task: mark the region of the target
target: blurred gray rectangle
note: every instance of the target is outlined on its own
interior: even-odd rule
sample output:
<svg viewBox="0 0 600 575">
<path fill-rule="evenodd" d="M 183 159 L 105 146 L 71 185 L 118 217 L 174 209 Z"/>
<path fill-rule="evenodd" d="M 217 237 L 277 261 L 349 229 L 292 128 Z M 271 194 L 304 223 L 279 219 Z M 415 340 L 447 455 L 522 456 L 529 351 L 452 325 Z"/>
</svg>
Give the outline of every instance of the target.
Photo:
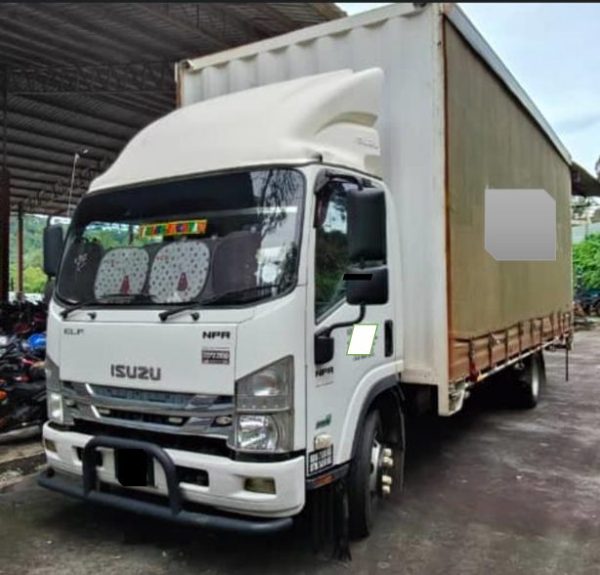
<svg viewBox="0 0 600 575">
<path fill-rule="evenodd" d="M 556 202 L 552 196 L 542 189 L 485 189 L 485 249 L 498 261 L 556 261 Z"/>
</svg>

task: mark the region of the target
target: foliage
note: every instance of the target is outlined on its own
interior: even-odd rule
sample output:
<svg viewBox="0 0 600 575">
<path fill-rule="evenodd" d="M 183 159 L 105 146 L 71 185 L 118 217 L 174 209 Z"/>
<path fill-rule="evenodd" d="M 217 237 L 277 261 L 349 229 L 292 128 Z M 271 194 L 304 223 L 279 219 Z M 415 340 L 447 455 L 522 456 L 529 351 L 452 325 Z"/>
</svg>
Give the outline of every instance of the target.
<svg viewBox="0 0 600 575">
<path fill-rule="evenodd" d="M 89 240 L 95 240 L 105 249 L 110 249 L 129 245 L 129 226 L 126 224 L 92 224 L 86 228 L 84 235 L 85 238 Z"/>
<path fill-rule="evenodd" d="M 46 224 L 46 217 L 42 217 L 33 215 L 25 215 L 23 219 L 23 227 L 24 233 L 23 237 L 24 267 L 23 288 L 26 293 L 42 293 L 46 282 L 46 278 L 42 268 L 42 247 L 43 229 Z M 10 257 L 9 261 L 10 281 L 10 289 L 16 291 L 17 283 L 17 217 L 11 217 L 10 226 Z"/>
<path fill-rule="evenodd" d="M 583 241 L 573 246 L 573 262 L 575 283 L 577 287 L 587 289 L 600 289 L 600 234 L 592 234 Z"/>
<path fill-rule="evenodd" d="M 24 269 L 23 281 L 25 293 L 43 293 L 47 281 L 47 277 L 44 273 L 41 267 L 28 267 Z"/>
</svg>

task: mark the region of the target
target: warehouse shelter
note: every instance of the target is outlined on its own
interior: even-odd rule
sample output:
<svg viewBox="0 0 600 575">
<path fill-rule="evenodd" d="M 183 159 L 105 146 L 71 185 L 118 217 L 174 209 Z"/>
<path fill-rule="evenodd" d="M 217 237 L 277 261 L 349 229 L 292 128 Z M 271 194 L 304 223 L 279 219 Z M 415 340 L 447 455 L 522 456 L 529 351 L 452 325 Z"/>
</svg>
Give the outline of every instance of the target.
<svg viewBox="0 0 600 575">
<path fill-rule="evenodd" d="M 9 214 L 19 215 L 17 292 L 22 290 L 22 219 L 24 212 L 68 217 L 92 180 L 112 163 L 128 140 L 143 127 L 176 107 L 174 63 L 184 58 L 217 52 L 343 16 L 343 12 L 332 3 L 175 3 L 10 3 L 0 5 L 0 130 L 2 137 L 0 154 L 0 300 L 6 300 L 8 291 Z"/>
</svg>

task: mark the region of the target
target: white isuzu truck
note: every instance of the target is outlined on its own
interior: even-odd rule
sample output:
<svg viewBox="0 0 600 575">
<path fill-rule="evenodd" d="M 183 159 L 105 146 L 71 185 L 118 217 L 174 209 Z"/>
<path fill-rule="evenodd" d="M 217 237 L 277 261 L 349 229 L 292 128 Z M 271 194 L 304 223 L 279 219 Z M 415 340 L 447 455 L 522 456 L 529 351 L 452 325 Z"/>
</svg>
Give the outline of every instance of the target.
<svg viewBox="0 0 600 575">
<path fill-rule="evenodd" d="M 42 486 L 77 497 L 194 525 L 250 532 L 270 532 L 288 527 L 313 497 L 322 511 L 330 493 L 352 537 L 368 535 L 378 506 L 402 484 L 405 414 L 430 409 L 446 417 L 459 411 L 473 386 L 500 371 L 509 376 L 497 382 L 522 407 L 534 407 L 545 378 L 542 349 L 571 339 L 570 189 L 569 156 L 543 117 L 456 5 L 398 4 L 179 64 L 177 70 L 179 108 L 145 128 L 129 142 L 113 165 L 94 181 L 77 208 L 63 245 L 61 228 L 48 226 L 45 236 L 45 267 L 57 281 L 49 312 L 47 377 L 49 421 L 43 429 L 48 468 L 39 479 Z M 486 191 L 492 189 L 513 195 L 518 220 L 520 192 L 541 189 L 555 206 L 555 256 L 538 261 L 497 259 L 485 246 Z M 358 326 L 371 326 L 371 344 L 362 356 L 348 353 Z"/>
</svg>

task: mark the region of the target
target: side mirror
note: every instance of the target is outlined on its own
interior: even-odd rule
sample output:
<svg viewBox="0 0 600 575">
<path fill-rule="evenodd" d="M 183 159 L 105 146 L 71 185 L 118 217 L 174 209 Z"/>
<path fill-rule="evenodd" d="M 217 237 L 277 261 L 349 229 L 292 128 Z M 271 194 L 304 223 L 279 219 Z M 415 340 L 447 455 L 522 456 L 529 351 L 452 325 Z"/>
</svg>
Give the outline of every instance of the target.
<svg viewBox="0 0 600 575">
<path fill-rule="evenodd" d="M 349 304 L 354 305 L 381 305 L 387 303 L 388 299 L 388 270 L 386 266 L 381 266 L 370 268 L 350 268 L 345 276 L 346 282 L 346 299 Z"/>
<path fill-rule="evenodd" d="M 57 275 L 63 248 L 63 228 L 59 225 L 54 225 L 44 228 L 43 239 L 43 265 L 44 273 L 50 277 L 54 277 Z"/>
<path fill-rule="evenodd" d="M 347 219 L 349 259 L 352 264 L 366 261 L 386 261 L 386 217 L 384 192 L 380 189 L 354 189 L 347 192 Z"/>
<path fill-rule="evenodd" d="M 314 354 L 315 352 L 315 365 L 321 365 L 329 362 L 333 359 L 334 353 L 334 339 L 328 334 L 317 334 L 315 337 Z"/>
</svg>

